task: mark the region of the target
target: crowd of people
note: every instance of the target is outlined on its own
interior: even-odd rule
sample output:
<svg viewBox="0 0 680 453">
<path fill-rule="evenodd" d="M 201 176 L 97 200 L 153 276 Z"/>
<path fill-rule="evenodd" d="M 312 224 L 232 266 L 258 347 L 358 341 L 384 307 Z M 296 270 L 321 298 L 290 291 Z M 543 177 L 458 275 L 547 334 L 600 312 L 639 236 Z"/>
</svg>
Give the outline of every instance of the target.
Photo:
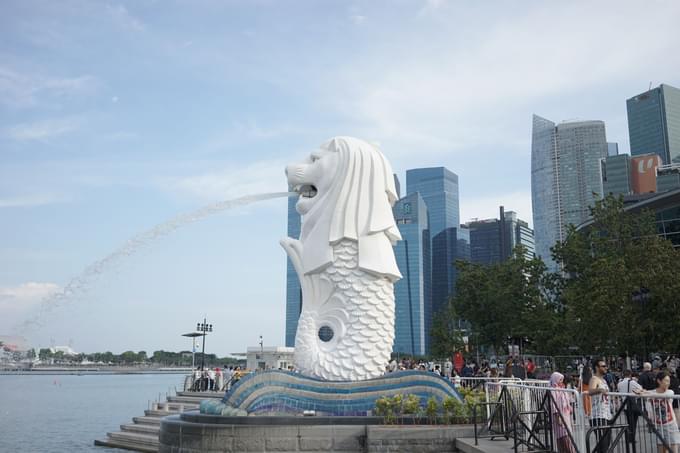
<svg viewBox="0 0 680 453">
<path fill-rule="evenodd" d="M 554 389 L 551 400 L 553 431 L 559 453 L 575 453 L 572 438 L 574 403 L 572 394 L 559 390 L 574 389 L 584 396 L 585 408 L 597 441 L 596 451 L 606 452 L 611 442 L 611 422 L 616 410 L 615 405 L 628 398 L 624 412 L 627 425 L 627 441 L 634 441 L 639 419 L 644 413 L 653 424 L 658 435 L 658 453 L 680 453 L 680 413 L 679 400 L 671 397 L 680 394 L 680 360 L 674 354 L 663 359 L 657 355 L 652 361 L 642 363 L 640 367 L 635 359 L 625 361 L 618 359 L 607 360 L 575 359 L 567 366 L 564 374 L 553 370 L 553 364 L 545 358 L 539 368 L 531 357 L 523 360 L 514 355 L 504 361 L 492 360 L 466 360 L 459 356 L 439 362 L 420 360 L 409 357 L 391 360 L 385 369 L 386 373 L 408 370 L 417 370 L 431 372 L 451 380 L 456 386 L 461 385 L 461 378 L 493 378 L 548 379 L 550 387 Z M 237 366 L 225 366 L 221 368 L 196 369 L 192 376 L 191 391 L 226 391 L 249 371 Z M 619 399 L 613 404 L 610 393 L 616 394 Z M 670 451 L 665 447 L 663 441 L 671 447 Z"/>
<path fill-rule="evenodd" d="M 246 373 L 240 366 L 229 366 L 225 365 L 222 369 L 218 367 L 202 369 L 199 367 L 194 370 L 189 388 L 193 391 L 226 391 Z"/>
<path fill-rule="evenodd" d="M 607 452 L 612 440 L 611 424 L 617 409 L 622 406 L 624 420 L 627 425 L 625 438 L 627 442 L 636 443 L 637 428 L 640 417 L 645 413 L 657 434 L 656 441 L 659 453 L 671 452 L 678 453 L 680 446 L 680 410 L 677 399 L 671 398 L 679 393 L 680 382 L 677 377 L 677 363 L 670 356 L 666 361 L 644 362 L 640 372 L 629 369 L 621 370 L 610 370 L 607 360 L 594 360 L 592 369 L 584 363 L 578 367 L 580 382 L 578 377 L 566 376 L 558 372 L 553 372 L 550 378 L 551 387 L 559 389 L 570 388 L 579 390 L 584 396 L 584 408 L 590 419 L 590 424 L 595 433 L 596 452 Z M 570 438 L 573 407 L 569 399 L 569 394 L 557 391 L 552 394 L 553 430 L 560 453 L 573 453 L 574 449 Z M 612 398 L 611 393 L 616 393 L 616 399 Z M 670 451 L 663 443 L 670 445 Z"/>
</svg>

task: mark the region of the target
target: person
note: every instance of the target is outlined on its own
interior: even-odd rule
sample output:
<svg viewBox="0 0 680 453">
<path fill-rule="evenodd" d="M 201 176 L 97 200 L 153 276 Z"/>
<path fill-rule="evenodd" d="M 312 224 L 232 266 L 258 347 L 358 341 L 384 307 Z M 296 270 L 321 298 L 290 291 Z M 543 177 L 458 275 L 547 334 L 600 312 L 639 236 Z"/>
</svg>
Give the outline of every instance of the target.
<svg viewBox="0 0 680 453">
<path fill-rule="evenodd" d="M 550 377 L 550 386 L 556 390 L 551 391 L 552 409 L 551 408 L 552 429 L 554 437 L 556 441 L 558 453 L 576 453 L 572 441 L 572 408 L 570 394 L 565 391 L 558 390 L 565 388 L 564 377 L 560 372 L 553 372 Z"/>
<path fill-rule="evenodd" d="M 208 381 L 207 386 L 207 390 L 213 391 L 214 390 L 215 378 L 215 372 L 212 368 L 208 368 L 207 373 L 207 377 Z"/>
<path fill-rule="evenodd" d="M 445 377 L 450 378 L 453 367 L 453 365 L 450 359 L 448 357 L 446 361 L 444 364 L 444 373 Z"/>
<path fill-rule="evenodd" d="M 221 369 L 217 366 L 215 369 L 215 379 L 214 390 L 217 391 L 221 391 L 223 387 L 223 377 Z"/>
<path fill-rule="evenodd" d="M 670 388 L 676 395 L 680 394 L 680 380 L 677 375 L 676 368 L 669 368 L 670 376 Z M 673 399 L 673 410 L 675 414 L 676 422 L 677 420 L 680 428 L 680 401 L 677 399 Z"/>
<path fill-rule="evenodd" d="M 535 373 L 536 367 L 532 359 L 528 357 L 526 365 L 526 370 L 527 378 L 530 379 L 535 379 Z"/>
<path fill-rule="evenodd" d="M 434 368 L 433 373 L 439 375 L 441 375 L 440 367 L 441 366 L 437 364 L 437 365 L 434 366 Z"/>
<path fill-rule="evenodd" d="M 626 399 L 626 406 L 625 413 L 628 425 L 627 438 L 629 443 L 635 444 L 636 440 L 635 441 L 638 418 L 641 414 L 640 398 L 636 398 L 632 396 L 628 396 Z M 643 389 L 634 377 L 630 369 L 623 372 L 623 379 L 620 380 L 617 386 L 618 392 L 639 395 L 643 393 Z"/>
<path fill-rule="evenodd" d="M 201 372 L 200 368 L 197 367 L 193 374 L 192 392 L 193 391 L 200 391 L 201 389 Z"/>
<path fill-rule="evenodd" d="M 673 410 L 671 397 L 675 394 L 669 389 L 670 383 L 670 376 L 664 372 L 659 372 L 656 376 L 656 387 L 654 391 L 648 392 L 648 394 L 656 396 L 662 396 L 665 398 L 652 398 L 648 400 L 648 412 L 660 437 L 657 437 L 657 451 L 660 453 L 677 453 L 680 446 L 680 431 L 678 428 L 676 417 Z M 664 441 L 670 448 L 665 448 Z"/>
<path fill-rule="evenodd" d="M 652 371 L 652 364 L 649 362 L 643 362 L 643 371 L 640 375 L 639 382 L 643 389 L 649 391 L 654 390 L 656 387 L 655 377 Z"/>
<path fill-rule="evenodd" d="M 591 400 L 591 417 L 590 422 L 591 426 L 597 428 L 596 433 L 597 444 L 594 452 L 605 453 L 608 451 L 611 440 L 611 430 L 609 427 L 611 416 L 611 407 L 609 397 L 609 388 L 604 378 L 607 371 L 607 363 L 603 360 L 597 360 L 595 364 L 595 372 L 591 378 L 588 387 L 588 394 Z"/>
<path fill-rule="evenodd" d="M 223 390 L 229 390 L 230 382 L 232 377 L 233 371 L 233 367 L 231 366 L 227 367 L 225 364 L 223 372 L 223 382 L 224 382 L 222 391 Z"/>
</svg>

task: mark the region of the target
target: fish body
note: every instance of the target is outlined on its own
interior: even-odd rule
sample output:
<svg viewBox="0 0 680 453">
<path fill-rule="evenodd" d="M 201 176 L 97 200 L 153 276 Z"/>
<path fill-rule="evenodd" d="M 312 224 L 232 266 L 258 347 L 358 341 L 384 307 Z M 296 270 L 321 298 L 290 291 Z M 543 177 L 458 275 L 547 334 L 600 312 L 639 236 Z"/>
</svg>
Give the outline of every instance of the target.
<svg viewBox="0 0 680 453">
<path fill-rule="evenodd" d="M 295 345 L 295 367 L 300 373 L 329 380 L 362 380 L 381 376 L 390 358 L 394 340 L 394 324 L 395 316 L 393 284 L 388 278 L 370 273 L 358 268 L 358 249 L 356 241 L 345 239 L 333 246 L 334 261 L 321 272 L 302 276 L 303 287 L 302 308 L 298 323 Z"/>
</svg>

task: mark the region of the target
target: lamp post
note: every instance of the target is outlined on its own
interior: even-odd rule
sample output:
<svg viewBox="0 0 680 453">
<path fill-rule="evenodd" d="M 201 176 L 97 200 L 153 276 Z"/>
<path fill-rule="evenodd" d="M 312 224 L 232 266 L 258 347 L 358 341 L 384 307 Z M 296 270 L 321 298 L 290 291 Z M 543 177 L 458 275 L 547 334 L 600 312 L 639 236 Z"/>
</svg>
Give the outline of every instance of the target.
<svg viewBox="0 0 680 453">
<path fill-rule="evenodd" d="M 208 324 L 205 317 L 203 323 L 197 323 L 197 328 L 195 329 L 199 332 L 202 332 L 202 344 L 201 367 L 201 371 L 205 370 L 204 369 L 205 361 L 205 338 L 208 333 L 213 331 L 213 327 L 212 324 Z"/>
<path fill-rule="evenodd" d="M 186 334 L 182 334 L 182 336 L 188 337 L 192 338 L 192 370 L 194 370 L 195 366 L 195 359 L 196 337 L 201 336 L 205 336 L 205 333 L 197 332 L 191 332 Z"/>
</svg>

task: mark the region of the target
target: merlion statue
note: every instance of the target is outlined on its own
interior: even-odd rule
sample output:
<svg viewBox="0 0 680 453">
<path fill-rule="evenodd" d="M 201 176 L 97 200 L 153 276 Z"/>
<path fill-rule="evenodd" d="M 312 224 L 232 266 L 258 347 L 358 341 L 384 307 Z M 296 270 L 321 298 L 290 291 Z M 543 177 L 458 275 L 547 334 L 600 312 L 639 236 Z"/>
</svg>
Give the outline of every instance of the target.
<svg viewBox="0 0 680 453">
<path fill-rule="evenodd" d="M 298 274 L 302 289 L 302 307 L 295 340 L 295 366 L 302 374 L 334 381 L 347 380 L 361 380 L 382 376 L 393 348 L 395 312 L 393 285 L 401 276 L 394 257 L 393 246 L 401 237 L 391 209 L 398 197 L 390 164 L 375 146 L 356 138 L 336 137 L 323 145 L 303 162 L 286 166 L 286 172 L 289 185 L 301 195 L 295 207 L 302 218 L 300 239 L 286 238 L 281 241 Z"/>
</svg>

